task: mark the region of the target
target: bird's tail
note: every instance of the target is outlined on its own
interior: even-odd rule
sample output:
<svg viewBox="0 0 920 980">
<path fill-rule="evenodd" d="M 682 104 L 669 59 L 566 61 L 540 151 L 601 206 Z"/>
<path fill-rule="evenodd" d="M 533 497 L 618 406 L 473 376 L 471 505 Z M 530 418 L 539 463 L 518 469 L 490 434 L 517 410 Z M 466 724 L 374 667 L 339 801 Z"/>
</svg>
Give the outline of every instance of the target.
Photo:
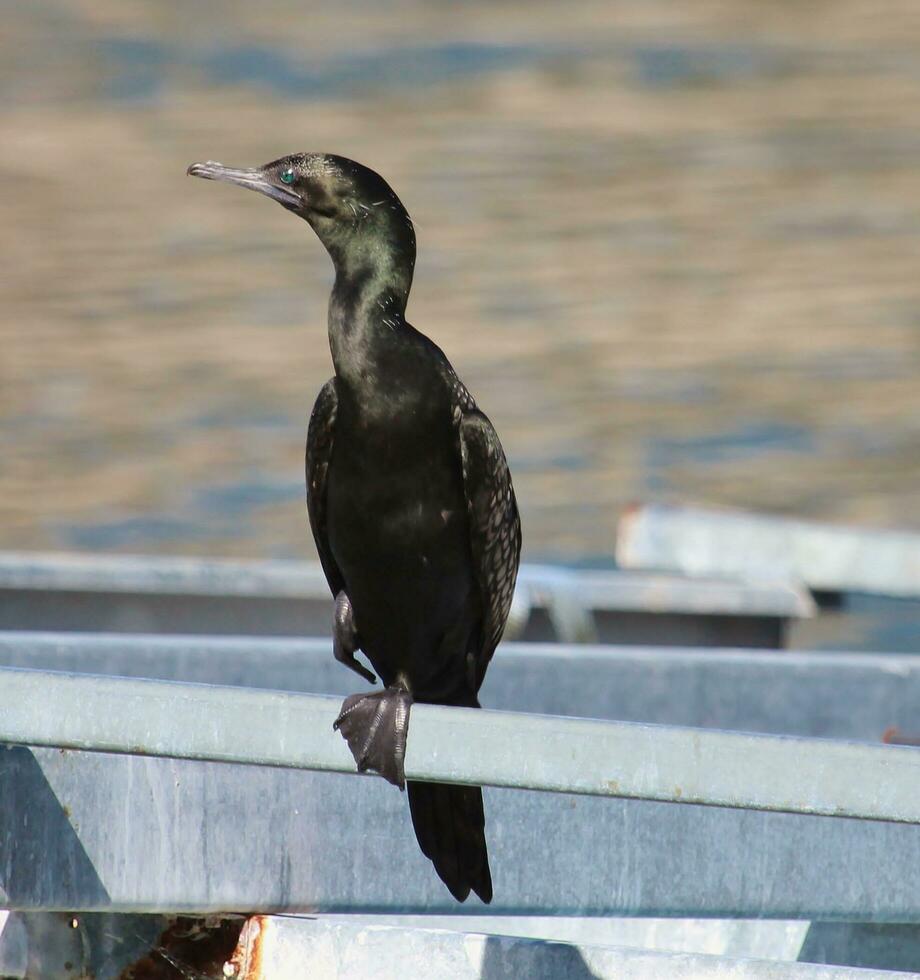
<svg viewBox="0 0 920 980">
<path fill-rule="evenodd" d="M 411 817 L 421 851 L 433 862 L 436 872 L 457 900 L 463 903 L 472 889 L 486 904 L 491 901 L 493 893 L 484 828 L 484 817 L 482 793 L 479 787 L 408 781 L 407 786 Z"/>
</svg>

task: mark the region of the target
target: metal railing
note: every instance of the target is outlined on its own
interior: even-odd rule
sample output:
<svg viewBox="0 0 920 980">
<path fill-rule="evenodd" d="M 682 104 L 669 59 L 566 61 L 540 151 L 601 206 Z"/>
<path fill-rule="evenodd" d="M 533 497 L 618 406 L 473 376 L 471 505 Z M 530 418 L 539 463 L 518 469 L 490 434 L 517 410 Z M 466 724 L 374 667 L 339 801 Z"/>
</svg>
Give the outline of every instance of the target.
<svg viewBox="0 0 920 980">
<path fill-rule="evenodd" d="M 867 744 L 457 708 L 415 704 L 404 766 L 408 779 L 579 794 L 920 824 L 920 754 L 910 747 Z M 338 697 L 5 668 L 0 669 L 0 743 L 346 773 L 355 772 L 347 746 L 331 727 L 341 707 Z"/>
<path fill-rule="evenodd" d="M 0 629 L 110 630 L 136 632 L 247 633 L 273 635 L 326 635 L 331 628 L 331 597 L 318 563 L 286 561 L 248 562 L 167 557 L 23 553 L 0 553 Z M 613 571 L 582 571 L 542 565 L 523 565 L 507 634 L 527 640 L 562 640 L 568 642 L 661 642 L 710 645 L 781 646 L 787 621 L 814 615 L 814 605 L 805 591 L 783 583 L 752 584 L 720 580 L 702 581 L 674 575 Z"/>
<path fill-rule="evenodd" d="M 345 744 L 331 729 L 340 699 L 272 691 L 5 668 L 0 671 L 0 740 L 16 744 L 2 751 L 4 791 L 0 798 L 0 884 L 11 907 L 23 909 L 213 911 L 221 908 L 450 913 L 458 910 L 415 847 L 403 798 L 380 779 L 348 777 L 355 769 Z M 912 748 L 415 705 L 405 769 L 410 777 L 550 792 L 486 790 L 487 830 L 493 851 L 496 914 L 770 916 L 920 922 L 920 899 L 912 871 L 920 860 L 919 752 Z"/>
<path fill-rule="evenodd" d="M 887 730 L 898 729 L 906 736 L 920 735 L 920 656 L 899 654 L 736 650 L 514 643 L 503 643 L 492 660 L 481 695 L 484 707 L 514 711 L 879 742 Z M 0 634 L 0 666 L 21 667 L 332 694 L 345 697 L 363 684 L 332 658 L 330 639 L 316 639 L 23 632 Z"/>
<path fill-rule="evenodd" d="M 503 643 L 489 672 L 482 702 L 506 710 L 474 712 L 418 705 L 413 710 L 406 770 L 410 777 L 485 785 L 487 823 L 497 895 L 489 910 L 472 901 L 458 910 L 415 847 L 403 797 L 380 780 L 348 778 L 354 762 L 331 726 L 340 699 L 285 691 L 353 692 L 357 682 L 332 661 L 328 641 L 281 638 L 23 632 L 0 634 L 0 770 L 0 890 L 32 931 L 30 957 L 40 948 L 73 963 L 69 922 L 41 910 L 60 909 L 77 915 L 90 932 L 136 939 L 138 910 L 200 915 L 224 909 L 348 912 L 347 922 L 263 917 L 263 976 L 268 980 L 292 957 L 307 963 L 335 948 L 352 967 L 359 953 L 378 965 L 386 943 L 417 951 L 432 975 L 456 976 L 461 952 L 471 978 L 489 976 L 490 957 L 513 958 L 521 975 L 779 977 L 856 979 L 880 972 L 609 947 L 602 918 L 576 920 L 583 938 L 567 943 L 501 938 L 526 916 L 759 916 L 920 924 L 920 900 L 912 874 L 920 859 L 920 755 L 912 748 L 874 744 L 891 725 L 910 733 L 920 692 L 920 661 L 911 656 Z M 0 554 L 0 601 L 36 602 L 33 612 L 68 604 L 123 614 L 145 594 L 168 616 L 191 596 L 190 617 L 203 612 L 194 597 L 230 604 L 269 597 L 266 614 L 288 601 L 328 612 L 325 584 L 308 565 L 117 559 L 111 564 L 51 556 L 48 566 L 5 563 Z M 735 636 L 727 623 L 770 628 L 813 609 L 797 590 L 624 573 L 578 573 L 530 567 L 522 570 L 524 616 L 531 640 L 548 624 L 583 641 L 636 610 L 677 638 L 691 620 L 711 621 L 713 639 Z M 454 936 L 410 925 L 384 929 L 360 912 L 452 914 Z M 713 730 L 720 727 L 866 740 L 860 744 Z M 112 945 L 83 937 L 81 949 L 94 955 Z M 571 713 L 621 721 L 556 717 Z"/>
</svg>

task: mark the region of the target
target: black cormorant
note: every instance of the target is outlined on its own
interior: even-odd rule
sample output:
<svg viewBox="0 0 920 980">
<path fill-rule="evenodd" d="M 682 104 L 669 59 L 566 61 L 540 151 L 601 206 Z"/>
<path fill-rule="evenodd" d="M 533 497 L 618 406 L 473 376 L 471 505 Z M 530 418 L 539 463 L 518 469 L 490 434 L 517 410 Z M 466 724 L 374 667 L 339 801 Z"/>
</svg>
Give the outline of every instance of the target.
<svg viewBox="0 0 920 980">
<path fill-rule="evenodd" d="M 371 682 L 377 678 L 354 657 L 362 650 L 385 684 L 384 691 L 347 697 L 337 722 L 361 770 L 374 769 L 401 788 L 405 786 L 403 760 L 412 701 L 472 707 L 508 616 L 518 568 L 521 538 L 519 516 L 507 462 L 497 435 L 439 348 L 404 319 L 417 250 L 412 222 L 397 196 L 378 174 L 351 160 L 327 154 L 292 154 L 255 169 L 232 169 L 213 162 L 192 164 L 189 175 L 238 184 L 266 195 L 309 222 L 332 258 L 336 273 L 328 312 L 328 332 L 335 374 L 321 389 L 310 419 L 306 449 L 307 504 L 316 547 L 335 602 L 333 647 L 335 658 Z M 493 897 L 480 788 L 409 781 L 410 810 L 419 845 L 453 895 L 462 902 L 473 889 L 485 903 Z"/>
</svg>

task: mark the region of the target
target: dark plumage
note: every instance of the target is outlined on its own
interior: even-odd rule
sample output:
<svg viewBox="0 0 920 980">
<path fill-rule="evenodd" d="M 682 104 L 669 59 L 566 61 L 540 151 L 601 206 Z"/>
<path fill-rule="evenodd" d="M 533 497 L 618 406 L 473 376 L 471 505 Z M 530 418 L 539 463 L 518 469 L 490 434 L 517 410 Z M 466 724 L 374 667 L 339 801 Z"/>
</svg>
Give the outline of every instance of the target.
<svg viewBox="0 0 920 980">
<path fill-rule="evenodd" d="M 442 351 L 404 319 L 416 255 L 412 222 L 397 196 L 379 175 L 351 160 L 323 154 L 294 154 L 253 170 L 236 170 L 212 163 L 191 165 L 190 175 L 235 183 L 262 192 L 308 221 L 332 257 L 336 272 L 327 327 L 336 375 L 321 389 L 310 420 L 305 454 L 309 520 L 335 604 L 334 657 L 370 681 L 376 679 L 354 656 L 362 650 L 386 686 L 382 692 L 349 696 L 337 722 L 361 769 L 375 769 L 402 788 L 405 743 L 412 701 L 478 707 L 477 694 L 509 613 L 519 561 L 520 523 L 508 465 L 496 432 L 455 373 Z M 492 895 L 480 788 L 409 782 L 409 805 L 419 844 L 455 897 L 462 902 L 472 889 L 487 903 Z"/>
</svg>

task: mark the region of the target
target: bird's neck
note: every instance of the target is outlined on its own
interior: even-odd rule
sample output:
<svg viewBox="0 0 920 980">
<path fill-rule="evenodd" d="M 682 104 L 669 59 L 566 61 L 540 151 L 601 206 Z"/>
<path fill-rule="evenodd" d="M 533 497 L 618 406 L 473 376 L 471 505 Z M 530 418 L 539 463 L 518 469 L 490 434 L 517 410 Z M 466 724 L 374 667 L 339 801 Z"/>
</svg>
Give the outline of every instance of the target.
<svg viewBox="0 0 920 980">
<path fill-rule="evenodd" d="M 366 255 L 346 261 L 335 261 L 336 277 L 330 300 L 328 316 L 329 342 L 336 373 L 343 381 L 363 384 L 379 359 L 381 353 L 392 346 L 394 336 L 405 329 L 405 311 L 411 284 L 414 258 L 391 253 Z"/>
</svg>

